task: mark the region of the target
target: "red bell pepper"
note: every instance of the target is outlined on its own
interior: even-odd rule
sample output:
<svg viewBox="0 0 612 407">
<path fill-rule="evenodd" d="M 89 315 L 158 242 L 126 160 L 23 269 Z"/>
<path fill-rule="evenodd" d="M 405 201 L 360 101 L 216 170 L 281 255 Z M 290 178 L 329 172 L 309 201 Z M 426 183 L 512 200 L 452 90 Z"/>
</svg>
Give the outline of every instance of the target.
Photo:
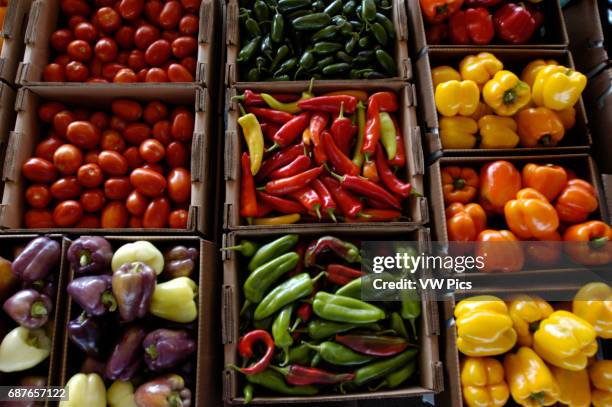
<svg viewBox="0 0 612 407">
<path fill-rule="evenodd" d="M 490 8 L 498 4 L 503 0 L 465 0 L 464 5 L 468 7 L 481 7 Z"/>
<path fill-rule="evenodd" d="M 253 350 L 255 343 L 260 342 L 264 344 L 265 348 L 265 353 L 259 360 L 248 367 L 239 369 L 241 373 L 249 375 L 259 373 L 265 370 L 270 364 L 275 349 L 274 340 L 268 332 L 260 329 L 261 330 L 253 330 L 242 337 L 239 342 L 238 351 L 241 356 L 245 358 L 251 358 L 254 354 Z"/>
<path fill-rule="evenodd" d="M 264 188 L 265 192 L 274 195 L 286 195 L 299 190 L 306 186 L 320 175 L 323 171 L 324 166 L 319 166 L 306 171 L 300 174 L 289 177 L 271 181 L 266 184 Z"/>
<path fill-rule="evenodd" d="M 241 158 L 241 170 L 242 174 L 241 181 L 240 210 L 240 216 L 247 218 L 256 217 L 258 213 L 258 209 L 255 186 L 253 176 L 250 169 L 250 162 L 248 153 L 244 152 Z"/>
<path fill-rule="evenodd" d="M 305 99 L 298 102 L 298 107 L 303 110 L 310 111 L 315 111 L 333 113 L 339 113 L 343 104 L 345 113 L 350 114 L 355 111 L 357 103 L 357 98 L 350 95 L 332 95 L 330 96 L 320 96 L 308 99 Z"/>
<path fill-rule="evenodd" d="M 267 106 L 266 102 L 263 99 L 259 94 L 247 89 L 242 95 L 232 97 L 232 100 L 236 100 L 242 103 L 247 106 Z M 271 94 L 277 100 L 284 103 L 288 103 L 296 101 L 300 97 L 295 94 Z"/>
<path fill-rule="evenodd" d="M 343 335 L 337 334 L 335 338 L 337 342 L 346 346 L 353 350 L 363 354 L 375 356 L 391 356 L 399 353 L 406 349 L 411 344 L 403 338 L 399 337 L 379 335 L 361 334 L 347 334 Z"/>
<path fill-rule="evenodd" d="M 358 175 L 360 171 L 358 166 L 356 165 L 340 150 L 329 132 L 323 131 L 321 140 L 325 148 L 326 154 L 335 170 L 341 174 Z"/>
<path fill-rule="evenodd" d="M 340 184 L 343 188 L 368 198 L 376 199 L 396 209 L 401 210 L 401 205 L 398 199 L 388 191 L 379 185 L 365 178 L 352 175 L 345 175 L 341 176 L 332 172 L 333 176 L 340 181 Z"/>
<path fill-rule="evenodd" d="M 256 176 L 257 180 L 263 180 L 274 170 L 290 163 L 298 157 L 305 154 L 304 148 L 304 144 L 296 144 L 277 152 L 263 162 Z"/>
<path fill-rule="evenodd" d="M 357 270 L 347 266 L 340 264 L 329 264 L 326 269 L 326 277 L 328 281 L 334 284 L 339 285 L 345 285 L 354 280 L 363 276 L 364 274 L 361 270 Z"/>
<path fill-rule="evenodd" d="M 338 181 L 331 177 L 325 175 L 320 177 L 320 179 L 330 192 L 335 201 L 338 205 L 341 211 L 341 213 L 348 217 L 354 218 L 362 211 L 363 205 L 361 201 L 351 193 L 343 188 Z"/>
<path fill-rule="evenodd" d="M 449 22 L 449 27 L 451 43 L 458 45 L 476 44 L 481 45 L 485 45 L 490 43 L 495 35 L 492 17 L 485 7 L 477 7 L 459 11 L 451 16 Z"/>
<path fill-rule="evenodd" d="M 268 194 L 262 191 L 257 191 L 257 196 L 261 202 L 267 204 L 274 210 L 281 213 L 286 214 L 290 214 L 297 213 L 304 214 L 305 210 L 303 206 L 299 203 L 288 199 Z"/>
<path fill-rule="evenodd" d="M 533 10 L 515 3 L 509 3 L 504 5 L 496 11 L 493 18 L 495 26 L 495 30 L 499 38 L 511 44 L 523 44 L 527 43 L 534 33 L 539 27 L 543 21 L 541 16 L 538 11 Z"/>
<path fill-rule="evenodd" d="M 344 116 L 343 104 L 342 103 L 340 113 L 334 120 L 330 129 L 331 134 L 336 144 L 343 154 L 347 156 L 350 154 L 350 148 L 352 136 L 355 136 L 352 133 L 353 129 L 353 125 L 350 119 Z"/>
<path fill-rule="evenodd" d="M 426 40 L 428 44 L 433 45 L 438 45 L 446 43 L 448 39 L 448 25 L 444 23 L 429 25 L 426 30 Z"/>
<path fill-rule="evenodd" d="M 295 115 L 285 112 L 267 108 L 251 107 L 247 107 L 247 112 L 255 114 L 259 118 L 263 119 L 264 121 L 271 122 L 283 125 L 293 119 Z"/>
<path fill-rule="evenodd" d="M 305 112 L 293 117 L 280 128 L 273 137 L 274 145 L 268 150 L 272 150 L 280 146 L 282 148 L 286 147 L 292 143 L 297 137 L 301 135 L 308 125 L 310 118 L 310 113 Z"/>
<path fill-rule="evenodd" d="M 317 218 L 321 220 L 321 213 L 320 211 L 322 202 L 315 190 L 307 186 L 289 194 L 293 198 L 299 202 L 307 209 L 309 213 L 313 213 L 316 214 Z"/>
<path fill-rule="evenodd" d="M 395 127 L 396 133 L 396 144 L 397 142 L 396 156 L 388 161 L 389 165 L 396 167 L 403 168 L 406 164 L 406 160 L 405 145 L 403 136 L 396 121 L 395 117 L 391 116 Z"/>
<path fill-rule="evenodd" d="M 395 194 L 403 198 L 406 198 L 410 196 L 412 191 L 412 187 L 410 183 L 405 183 L 398 179 L 388 166 L 386 159 L 380 145 L 375 155 L 375 161 L 379 176 L 383 182 L 384 185 Z"/>
<path fill-rule="evenodd" d="M 420 6 L 426 20 L 430 23 L 438 23 L 442 22 L 461 8 L 464 0 L 420 0 Z"/>
<path fill-rule="evenodd" d="M 337 222 L 335 215 L 335 210 L 338 208 L 330 192 L 323 182 L 319 179 L 315 179 L 311 184 L 321 199 L 321 209 L 335 222 Z"/>
<path fill-rule="evenodd" d="M 311 161 L 309 157 L 305 155 L 300 155 L 290 163 L 280 168 L 273 171 L 269 176 L 270 179 L 277 179 L 289 177 L 305 171 L 311 167 Z"/>
<path fill-rule="evenodd" d="M 398 109 L 398 103 L 397 96 L 394 92 L 386 91 L 379 92 L 372 94 L 369 98 L 369 100 L 374 100 L 378 108 L 379 112 L 396 112 Z"/>
</svg>

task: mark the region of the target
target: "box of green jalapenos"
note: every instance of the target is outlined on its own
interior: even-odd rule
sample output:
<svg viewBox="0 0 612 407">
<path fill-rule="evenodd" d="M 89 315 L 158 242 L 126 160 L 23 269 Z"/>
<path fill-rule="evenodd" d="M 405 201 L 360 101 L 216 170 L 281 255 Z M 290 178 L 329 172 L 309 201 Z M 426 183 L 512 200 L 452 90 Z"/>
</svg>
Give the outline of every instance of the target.
<svg viewBox="0 0 612 407">
<path fill-rule="evenodd" d="M 223 242 L 223 268 L 224 272 L 222 325 L 225 365 L 223 376 L 223 393 L 225 402 L 233 404 L 312 403 L 389 398 L 405 398 L 437 393 L 443 388 L 442 369 L 438 352 L 438 317 L 436 301 L 431 301 L 428 292 L 421 292 L 408 301 L 368 302 L 361 299 L 361 278 L 362 242 L 383 241 L 393 244 L 397 241 L 414 241 L 419 248 L 429 243 L 429 229 L 415 228 L 408 232 L 371 232 L 366 235 L 348 227 L 327 235 L 323 228 L 306 231 L 291 227 L 281 231 L 242 231 L 225 234 Z"/>
</svg>

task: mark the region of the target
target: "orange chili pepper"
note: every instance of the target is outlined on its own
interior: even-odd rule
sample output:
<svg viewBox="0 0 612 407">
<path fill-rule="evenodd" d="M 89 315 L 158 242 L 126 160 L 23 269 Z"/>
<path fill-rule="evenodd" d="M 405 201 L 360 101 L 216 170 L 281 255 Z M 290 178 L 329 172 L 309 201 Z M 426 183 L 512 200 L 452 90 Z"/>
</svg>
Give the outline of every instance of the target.
<svg viewBox="0 0 612 407">
<path fill-rule="evenodd" d="M 474 169 L 467 167 L 449 166 L 442 169 L 441 173 L 443 193 L 445 203 L 449 204 L 457 202 L 465 204 L 473 201 L 476 196 L 478 185 L 479 187 L 479 179 L 478 175 Z"/>
<path fill-rule="evenodd" d="M 555 112 L 545 107 L 538 107 L 525 109 L 521 111 L 515 116 L 516 118 L 520 143 L 524 147 L 531 147 L 554 146 L 565 136 L 565 129 L 562 122 Z"/>
<path fill-rule="evenodd" d="M 525 250 L 529 260 L 539 266 L 550 266 L 556 264 L 560 259 L 562 243 L 561 242 L 561 236 L 557 231 L 555 231 L 539 239 L 532 239 L 525 243 Z"/>
<path fill-rule="evenodd" d="M 612 230 L 609 225 L 601 221 L 589 221 L 571 226 L 563 233 L 564 247 L 565 251 L 571 259 L 580 264 L 591 266 L 603 265 L 612 262 L 612 245 L 610 241 L 612 238 Z"/>
<path fill-rule="evenodd" d="M 474 202 L 466 205 L 456 202 L 447 207 L 445 211 L 449 241 L 459 241 L 463 242 L 476 240 L 477 236 L 486 228 L 486 215 L 482 207 Z"/>
<path fill-rule="evenodd" d="M 541 239 L 557 230 L 559 223 L 559 219 L 554 207 L 548 201 L 544 195 L 532 188 L 526 188 L 520 190 L 517 194 L 517 198 L 506 203 L 504 207 L 505 220 L 511 231 L 518 237 L 522 239 L 536 238 Z"/>
<path fill-rule="evenodd" d="M 562 221 L 570 223 L 576 223 L 585 221 L 588 217 L 590 213 L 594 212 L 598 207 L 598 202 L 594 187 L 586 181 L 579 179 L 574 179 L 569 181 L 557 199 L 555 207 Z"/>
<path fill-rule="evenodd" d="M 475 253 L 478 258 L 480 256 L 484 258 L 484 267 L 479 271 L 486 272 L 494 272 L 498 271 L 505 272 L 512 272 L 521 270 L 524 263 L 524 253 L 515 235 L 511 232 L 507 230 L 492 230 L 488 229 L 481 232 L 477 238 Z"/>
<path fill-rule="evenodd" d="M 481 204 L 487 213 L 495 213 L 502 214 L 504 211 L 504 205 L 510 200 L 515 198 L 516 194 L 521 188 L 521 175 L 512 163 L 502 160 L 489 163 L 482 167 L 480 174 L 480 196 Z"/>
<path fill-rule="evenodd" d="M 534 188 L 545 196 L 550 201 L 556 198 L 567 185 L 567 174 L 564 168 L 559 166 L 550 164 L 542 165 L 532 163 L 528 163 L 523 167 L 522 176 L 523 185 L 526 187 Z"/>
</svg>

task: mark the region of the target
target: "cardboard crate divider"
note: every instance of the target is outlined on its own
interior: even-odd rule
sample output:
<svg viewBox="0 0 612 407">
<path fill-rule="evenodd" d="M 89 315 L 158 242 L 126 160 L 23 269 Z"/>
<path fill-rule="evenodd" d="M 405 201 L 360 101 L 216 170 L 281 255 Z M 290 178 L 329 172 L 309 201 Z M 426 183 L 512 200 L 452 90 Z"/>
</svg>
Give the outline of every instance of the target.
<svg viewBox="0 0 612 407">
<path fill-rule="evenodd" d="M 269 82 L 264 85 L 259 83 L 250 85 L 240 84 L 230 90 L 226 91 L 226 103 L 227 119 L 225 135 L 224 167 L 226 191 L 226 198 L 223 212 L 224 228 L 232 230 L 255 228 L 259 230 L 268 229 L 277 229 L 284 226 L 249 226 L 244 224 L 239 216 L 240 186 L 241 179 L 240 170 L 240 159 L 242 152 L 243 138 L 237 122 L 239 111 L 236 101 L 232 101 L 232 97 L 246 89 L 250 89 L 256 92 L 263 91 L 271 92 L 294 93 L 298 94 L 309 87 L 309 82 L 300 81 L 291 83 L 281 82 Z M 349 89 L 357 89 L 372 92 L 380 90 L 389 90 L 398 93 L 401 108 L 398 112 L 399 126 L 404 136 L 407 161 L 406 167 L 407 181 L 411 183 L 417 191 L 422 192 L 424 187 L 423 177 L 425 172 L 420 130 L 417 125 L 414 93 L 414 89 L 412 85 L 397 81 L 352 81 L 347 85 L 340 85 L 322 81 L 315 81 L 313 90 L 315 94 L 336 90 Z M 351 227 L 364 230 L 381 227 L 409 227 L 426 224 L 429 220 L 427 197 L 410 196 L 408 200 L 409 221 L 362 223 Z M 326 230 L 333 231 L 341 229 L 343 224 L 325 223 Z M 300 223 L 293 226 L 308 228 L 324 225 L 320 223 Z"/>
<path fill-rule="evenodd" d="M 24 36 L 32 0 L 16 0 L 9 3 L 1 33 L 3 40 L 2 47 L 0 53 L 0 79 L 5 82 L 12 85 L 15 83 L 17 69 L 19 62 L 23 56 L 25 46 L 24 41 Z"/>
<path fill-rule="evenodd" d="M 23 60 L 19 65 L 15 82 L 22 86 L 32 85 L 59 84 L 42 81 L 43 70 L 48 63 L 51 55 L 49 40 L 50 36 L 57 28 L 57 23 L 60 17 L 60 6 L 61 0 L 33 0 L 31 11 L 25 35 L 25 50 Z M 198 45 L 196 75 L 194 84 L 209 87 L 214 86 L 213 80 L 215 71 L 214 51 L 219 19 L 217 15 L 218 5 L 216 0 L 202 0 L 199 12 L 199 30 L 197 38 Z M 68 88 L 80 85 L 82 83 L 72 83 L 66 82 L 61 85 Z M 117 86 L 112 84 L 93 84 L 97 86 Z M 141 84 L 135 83 L 127 86 L 137 86 Z M 152 86 L 148 82 L 145 86 Z"/>
<path fill-rule="evenodd" d="M 126 236 L 104 236 L 113 246 L 115 250 L 123 244 L 139 240 L 144 240 L 167 247 L 177 244 L 189 245 L 197 247 L 199 251 L 198 274 L 198 313 L 197 328 L 194 332 L 197 342 L 196 354 L 192 357 L 197 361 L 195 369 L 195 388 L 190 389 L 192 393 L 192 402 L 194 406 L 210 406 L 217 405 L 220 399 L 218 379 L 214 373 L 221 367 L 217 349 L 218 343 L 215 334 L 218 330 L 217 309 L 219 302 L 217 289 L 219 285 L 217 263 L 218 255 L 216 245 L 210 242 L 194 236 Z M 73 358 L 71 351 L 81 352 L 73 348 L 67 335 L 64 335 L 61 345 L 61 362 L 58 385 L 64 386 L 73 374 L 78 373 L 79 368 L 70 362 L 69 358 Z M 80 307 L 72 302 L 71 296 L 65 295 L 66 307 L 62 328 L 65 328 L 69 321 L 80 314 Z M 64 278 L 67 285 L 75 277 L 73 271 L 67 265 Z M 64 245 L 68 248 L 72 241 L 68 238 L 64 237 Z M 68 261 L 64 259 L 65 264 L 68 265 Z M 160 324 L 157 328 L 164 327 Z"/>
<path fill-rule="evenodd" d="M 241 46 L 240 35 L 239 12 L 239 7 L 238 0 L 225 0 L 226 4 L 225 23 L 224 29 L 226 30 L 225 41 L 226 51 L 225 72 L 225 83 L 226 87 L 230 87 L 236 84 L 247 83 L 240 76 L 240 69 L 237 59 Z M 397 65 L 398 76 L 396 77 L 382 80 L 402 80 L 407 81 L 412 79 L 412 68 L 407 44 L 408 36 L 408 20 L 406 14 L 406 9 L 405 0 L 392 0 L 392 19 L 396 32 L 394 57 Z M 327 82 L 341 85 L 340 88 L 347 89 L 346 85 L 352 81 L 337 79 L 323 79 L 316 82 Z M 254 82 L 265 86 L 271 83 L 269 82 Z M 286 28 L 289 22 L 286 22 Z"/>
<path fill-rule="evenodd" d="M 349 394 L 328 394 L 309 397 L 270 396 L 254 397 L 253 404 L 296 403 L 308 403 L 312 406 L 316 403 L 339 401 L 346 402 L 359 400 L 414 397 L 441 392 L 444 387 L 441 362 L 439 361 L 438 346 L 439 325 L 437 305 L 430 292 L 422 292 L 422 316 L 419 321 L 421 332 L 419 336 L 420 345 L 419 360 L 419 384 L 408 388 L 371 392 L 364 392 Z M 237 347 L 239 336 L 239 312 L 242 299 L 242 263 L 238 254 L 225 250 L 222 255 L 223 265 L 222 310 L 222 333 L 224 348 L 225 365 L 237 363 Z M 292 233 L 298 234 L 302 238 L 313 238 L 330 233 L 327 227 L 307 230 L 291 227 L 280 230 L 234 231 L 223 236 L 223 248 L 235 245 L 239 239 L 246 238 L 250 240 L 270 240 L 277 236 Z M 348 238 L 359 238 L 363 240 L 392 239 L 418 241 L 422 245 L 429 245 L 429 230 L 417 227 L 408 232 L 383 230 L 365 234 L 354 228 L 332 235 Z M 241 379 L 239 374 L 227 368 L 223 373 L 223 391 L 225 403 L 240 404 L 244 401 L 238 387 L 238 383 Z"/>
<path fill-rule="evenodd" d="M 0 82 L 0 162 L 4 162 L 5 153 L 10 132 L 14 125 L 16 115 L 14 105 L 16 93 L 9 85 Z M 2 194 L 4 182 L 0 181 L 0 194 Z"/>
<path fill-rule="evenodd" d="M 530 62 L 537 59 L 555 59 L 561 64 L 575 68 L 574 62 L 570 52 L 562 50 L 510 49 L 495 48 L 483 50 L 461 47 L 463 48 L 444 48 L 430 49 L 415 59 L 415 69 L 416 87 L 419 99 L 419 113 L 424 123 L 420 123 L 427 127 L 431 135 L 426 141 L 430 153 L 443 150 L 445 154 L 460 155 L 470 155 L 479 154 L 483 155 L 504 154 L 530 154 L 539 153 L 546 154 L 580 152 L 588 151 L 592 143 L 586 112 L 582 97 L 578 101 L 576 105 L 576 124 L 573 129 L 567 131 L 559 146 L 526 148 L 518 146 L 511 149 L 443 149 L 439 134 L 439 120 L 434 98 L 434 89 L 431 76 L 431 69 L 441 65 L 449 65 L 458 70 L 459 61 L 468 55 L 473 55 L 485 51 L 493 54 L 504 63 L 504 70 L 507 66 L 519 77 L 524 67 Z M 567 142 L 571 139 L 571 143 Z"/>
<path fill-rule="evenodd" d="M 555 0 L 540 4 L 544 6 L 545 21 L 543 26 L 549 31 L 553 31 L 550 35 L 547 33 L 544 39 L 540 42 L 516 45 L 503 43 L 494 36 L 493 43 L 486 45 L 481 45 L 471 44 L 468 46 L 480 52 L 493 48 L 518 49 L 563 49 L 567 48 L 569 41 L 565 22 L 559 0 Z M 411 45 L 416 52 L 420 53 L 427 49 L 444 48 L 457 48 L 466 47 L 466 45 L 440 44 L 441 45 L 428 44 L 426 37 L 426 29 L 428 25 L 425 21 L 420 7 L 419 0 L 406 0 L 410 29 Z M 465 5 L 462 9 L 466 9 Z"/>
<path fill-rule="evenodd" d="M 57 267 L 50 272 L 56 274 L 56 281 L 57 285 L 55 298 L 52 298 L 53 302 L 52 318 L 47 322 L 51 329 L 48 335 L 51 340 L 51 351 L 49 357 L 38 365 L 30 369 L 24 371 L 11 373 L 0 373 L 0 381 L 5 385 L 19 385 L 15 382 L 12 383 L 5 378 L 8 376 L 25 376 L 43 368 L 44 364 L 48 364 L 46 376 L 47 382 L 47 386 L 55 386 L 59 385 L 59 372 L 61 345 L 64 336 L 63 321 L 65 312 L 64 303 L 64 298 L 61 294 L 65 291 L 66 281 L 65 277 L 68 269 L 68 264 L 65 259 L 68 247 L 60 234 L 48 234 L 46 236 L 60 243 L 61 247 L 61 258 Z M 0 234 L 0 242 L 5 250 L 9 250 L 10 245 L 26 244 L 40 236 L 36 234 L 20 234 L 8 235 Z M 48 401 L 44 403 L 45 407 L 51 403 Z M 3 314 L 2 319 L 9 317 Z"/>
<path fill-rule="evenodd" d="M 191 202 L 187 229 L 87 229 L 82 233 L 148 233 L 170 233 L 177 234 L 195 231 L 199 231 L 206 235 L 212 233 L 211 221 L 212 199 L 210 193 L 213 189 L 211 173 L 211 149 L 215 140 L 210 131 L 211 120 L 210 109 L 210 96 L 206 89 L 189 84 L 165 86 L 161 85 L 137 88 L 112 86 L 104 87 L 81 84 L 80 86 L 65 88 L 61 86 L 35 86 L 22 88 L 18 91 L 15 109 L 18 113 L 15 127 L 8 140 L 2 178 L 5 184 L 2 202 L 0 206 L 0 228 L 27 233 L 74 232 L 71 228 L 37 229 L 25 229 L 22 220 L 25 206 L 24 194 L 26 181 L 21 172 L 22 165 L 33 153 L 36 143 L 41 137 L 37 109 L 41 101 L 59 101 L 73 107 L 76 100 L 80 107 L 94 107 L 109 111 L 111 101 L 116 98 L 129 98 L 141 102 L 163 99 L 165 103 L 194 106 L 195 124 L 192 142 L 191 171 Z"/>
</svg>

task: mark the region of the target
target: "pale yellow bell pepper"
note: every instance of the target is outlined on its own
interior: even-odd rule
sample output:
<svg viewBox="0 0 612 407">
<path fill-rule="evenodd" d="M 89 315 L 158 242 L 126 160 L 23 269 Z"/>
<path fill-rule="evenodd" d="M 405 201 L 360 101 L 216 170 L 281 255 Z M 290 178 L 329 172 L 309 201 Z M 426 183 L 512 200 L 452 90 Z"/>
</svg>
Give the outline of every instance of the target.
<svg viewBox="0 0 612 407">
<path fill-rule="evenodd" d="M 134 387 L 132 383 L 128 381 L 124 381 L 116 380 L 112 384 L 107 391 L 107 400 L 109 407 L 138 407 L 134 400 Z"/>
<path fill-rule="evenodd" d="M 87 374 L 79 373 L 70 378 L 66 385 L 68 395 L 68 399 L 60 402 L 58 407 L 106 407 L 106 389 L 102 378 L 96 373 Z"/>
<path fill-rule="evenodd" d="M 492 79 L 495 74 L 503 69 L 503 63 L 492 54 L 487 52 L 482 52 L 478 54 L 466 56 L 459 64 L 459 70 L 463 80 L 473 80 L 477 85 L 481 86 L 491 79 Z"/>
<path fill-rule="evenodd" d="M 435 101 L 438 111 L 441 115 L 450 117 L 455 115 L 470 116 L 476 111 L 480 98 L 480 91 L 475 82 L 468 80 L 460 81 L 452 80 L 439 84 L 435 89 Z"/>
<path fill-rule="evenodd" d="M 529 103 L 531 96 L 530 88 L 526 83 L 522 81 L 513 73 L 507 70 L 503 70 L 496 73 L 494 77 L 485 84 L 482 91 L 483 99 L 493 110 L 497 115 L 504 116 L 512 116 Z"/>
<path fill-rule="evenodd" d="M 504 370 L 502 364 L 497 360 L 493 358 L 488 358 L 467 357 L 462 360 L 460 377 L 461 381 L 463 398 L 465 403 L 468 407 L 500 407 L 505 405 L 509 397 L 509 389 L 507 384 L 504 379 Z"/>
<path fill-rule="evenodd" d="M 566 109 L 575 105 L 586 86 L 587 82 L 586 76 L 581 73 L 561 65 L 548 65 L 540 70 L 537 74 L 532 89 L 532 95 L 534 103 L 539 106 L 544 106 L 553 110 L 561 110 Z"/>
<path fill-rule="evenodd" d="M 476 135 L 478 128 L 477 122 L 468 117 L 456 116 L 452 117 L 442 117 L 440 120 L 440 137 L 442 145 L 444 149 L 473 149 L 476 143 Z"/>
<path fill-rule="evenodd" d="M 450 66 L 445 65 L 443 66 L 439 66 L 432 69 L 432 80 L 434 89 L 440 84 L 448 81 L 453 80 L 461 81 L 461 75 L 455 69 Z"/>
<path fill-rule="evenodd" d="M 560 391 L 558 401 L 569 407 L 589 407 L 591 404 L 591 392 L 588 371 L 584 369 L 577 371 L 571 371 L 553 366 L 550 369 L 559 387 Z"/>
<path fill-rule="evenodd" d="M 572 309 L 573 313 L 590 323 L 594 328 L 598 336 L 607 339 L 612 339 L 612 288 L 608 285 L 602 282 L 595 282 L 584 285 L 577 293 L 572 304 Z"/>
<path fill-rule="evenodd" d="M 481 138 L 480 147 L 486 149 L 514 148 L 519 142 L 519 137 L 517 133 L 517 125 L 514 119 L 507 117 L 501 117 L 493 115 L 485 115 L 478 122 L 479 133 Z"/>
<path fill-rule="evenodd" d="M 516 354 L 511 353 L 507 354 L 504 359 L 504 367 L 507 381 L 510 388 L 510 392 L 515 402 L 525 407 L 536 407 L 553 405 L 557 402 L 560 394 L 560 389 L 550 370 L 544 362 L 531 348 L 525 347 L 520 347 Z"/>
<path fill-rule="evenodd" d="M 172 321 L 182 323 L 188 323 L 194 321 L 197 317 L 198 313 L 196 299 L 198 287 L 194 281 L 187 277 L 178 277 L 166 282 L 157 284 L 153 293 L 151 303 L 149 310 L 152 315 Z"/>
</svg>

